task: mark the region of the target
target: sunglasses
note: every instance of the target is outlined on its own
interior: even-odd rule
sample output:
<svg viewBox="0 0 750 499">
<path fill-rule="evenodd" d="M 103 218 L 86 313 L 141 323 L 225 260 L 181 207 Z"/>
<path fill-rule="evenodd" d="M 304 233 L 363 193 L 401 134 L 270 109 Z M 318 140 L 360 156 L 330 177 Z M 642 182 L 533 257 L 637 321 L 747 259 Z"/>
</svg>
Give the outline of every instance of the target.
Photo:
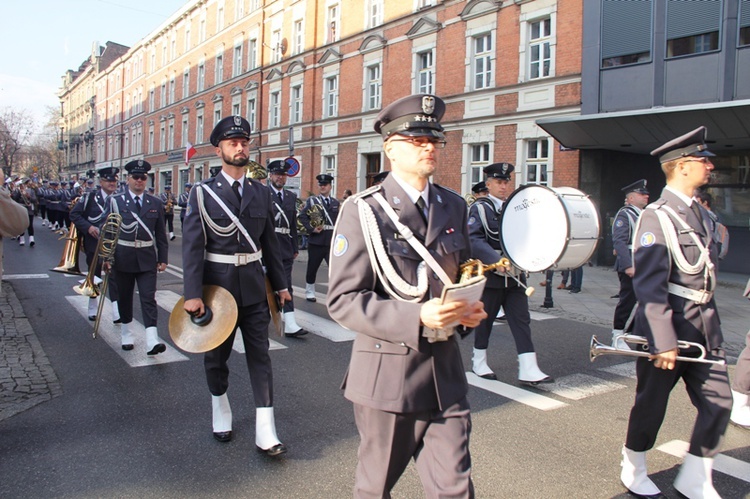
<svg viewBox="0 0 750 499">
<path fill-rule="evenodd" d="M 144 174 L 132 174 L 131 177 L 136 180 L 141 181 L 145 181 L 147 178 L 148 177 Z"/>
</svg>

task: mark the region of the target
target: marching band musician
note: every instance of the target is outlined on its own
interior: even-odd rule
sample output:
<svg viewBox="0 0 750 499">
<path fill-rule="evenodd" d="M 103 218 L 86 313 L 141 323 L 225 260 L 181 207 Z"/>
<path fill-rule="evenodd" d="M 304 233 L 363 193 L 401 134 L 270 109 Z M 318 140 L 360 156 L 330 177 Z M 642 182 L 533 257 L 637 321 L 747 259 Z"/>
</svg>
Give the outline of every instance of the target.
<svg viewBox="0 0 750 499">
<path fill-rule="evenodd" d="M 271 190 L 275 223 L 275 231 L 279 242 L 281 259 L 283 264 L 289 293 L 293 297 L 292 280 L 292 271 L 294 262 L 299 254 L 297 232 L 297 212 L 296 207 L 297 197 L 294 192 L 284 189 L 287 179 L 287 167 L 284 161 L 274 160 L 268 166 L 268 188 Z M 308 333 L 295 322 L 293 298 L 285 302 L 283 309 L 284 333 L 286 337 L 299 337 Z"/>
<path fill-rule="evenodd" d="M 612 236 L 614 251 L 616 256 L 615 267 L 620 282 L 619 301 L 615 308 L 612 335 L 612 346 L 619 348 L 629 348 L 622 338 L 616 345 L 616 338 L 624 333 L 636 304 L 636 298 L 633 290 L 632 279 L 634 271 L 632 256 L 632 244 L 637 222 L 642 210 L 648 205 L 649 193 L 646 187 L 647 183 L 646 179 L 641 179 L 621 189 L 625 195 L 625 203 L 615 215 L 612 230 Z"/>
<path fill-rule="evenodd" d="M 137 282 L 146 335 L 146 355 L 155 355 L 166 351 L 166 346 L 158 336 L 157 323 L 157 304 L 155 298 L 157 279 L 157 272 L 162 272 L 166 269 L 168 260 L 168 242 L 164 225 L 163 205 L 160 199 L 146 193 L 147 172 L 151 169 L 151 164 L 142 160 L 135 160 L 126 164 L 124 168 L 128 173 L 127 190 L 110 197 L 104 219 L 112 212 L 120 214 L 122 218 L 119 235 L 114 257 L 114 275 L 119 295 L 118 308 L 121 320 L 121 349 L 128 351 L 134 349 L 134 339 L 130 324 L 133 319 L 133 294 Z"/>
<path fill-rule="evenodd" d="M 77 229 L 83 236 L 83 246 L 89 268 L 94 258 L 98 245 L 100 230 L 106 219 L 105 213 L 110 203 L 110 197 L 114 194 L 117 183 L 119 168 L 107 167 L 99 170 L 99 181 L 101 189 L 88 192 L 83 195 L 71 210 L 70 217 Z M 111 278 L 108 284 L 114 323 L 119 325 L 120 319 L 117 303 L 118 299 L 117 287 L 115 283 L 115 278 Z M 97 298 L 90 298 L 88 305 L 88 317 L 90 321 L 95 321 L 98 308 Z M 98 261 L 94 276 L 100 277 L 102 261 Z M 102 295 L 101 299 L 105 299 Z"/>
<path fill-rule="evenodd" d="M 37 198 L 39 206 L 39 215 L 42 220 L 42 227 L 47 226 L 49 222 L 48 218 L 47 207 L 47 201 L 46 196 L 48 188 L 48 180 L 43 178 L 41 185 L 37 184 L 35 191 Z"/>
<path fill-rule="evenodd" d="M 201 289 L 204 284 L 218 285 L 228 290 L 237 302 L 239 327 L 242 335 L 256 409 L 256 427 L 255 442 L 258 449 L 272 457 L 285 453 L 288 449 L 277 437 L 274 418 L 272 365 L 269 350 L 268 328 L 270 317 L 262 258 L 272 288 L 278 296 L 281 306 L 291 299 L 280 256 L 279 246 L 275 231 L 271 192 L 259 182 L 245 177 L 245 166 L 249 163 L 250 123 L 240 116 L 230 116 L 219 121 L 211 133 L 210 140 L 222 162 L 221 170 L 213 177 L 195 185 L 190 193 L 183 235 L 184 292 L 186 312 L 202 316 L 205 312 Z M 212 397 L 213 437 L 221 442 L 229 442 L 232 437 L 232 413 L 227 394 L 229 379 L 228 361 L 235 337 L 234 331 L 221 345 L 205 353 L 204 362 L 208 387 Z"/>
<path fill-rule="evenodd" d="M 188 204 L 189 194 L 192 187 L 192 183 L 186 183 L 184 187 L 184 192 L 179 195 L 178 201 L 178 205 L 181 209 L 180 214 L 181 230 L 184 226 L 184 220 Z"/>
<path fill-rule="evenodd" d="M 515 342 L 518 356 L 519 371 L 518 378 L 521 383 L 533 385 L 553 382 L 552 378 L 540 370 L 537 363 L 537 357 L 531 337 L 530 318 L 528 299 L 524 290 L 517 281 L 500 270 L 487 275 L 487 282 L 482 297 L 488 317 L 475 329 L 474 346 L 472 360 L 472 371 L 480 377 L 493 380 L 498 379 L 487 363 L 487 351 L 490 335 L 495 318 L 502 306 Z M 502 257 L 500 225 L 499 219 L 503 204 L 510 194 L 510 180 L 514 167 L 511 163 L 494 163 L 484 168 L 487 178 L 485 182 L 490 194 L 486 197 L 480 197 L 470 207 L 468 220 L 472 257 L 480 260 L 486 265 L 498 262 Z M 518 279 L 525 279 L 522 274 Z"/>
<path fill-rule="evenodd" d="M 678 341 L 695 342 L 705 347 L 708 360 L 726 359 L 722 347 L 723 337 L 713 294 L 716 284 L 717 253 L 708 226 L 708 214 L 692 196 L 696 188 L 708 184 L 713 166 L 705 143 L 706 128 L 702 126 L 668 142 L 650 153 L 658 157 L 666 177 L 666 185 L 660 198 L 642 211 L 634 241 L 634 267 L 633 285 L 639 306 L 636 312 L 635 334 L 647 338 L 651 357 L 636 360 L 637 384 L 635 402 L 631 410 L 622 462 L 621 481 L 632 493 L 642 496 L 660 495 L 658 487 L 648 478 L 645 459 L 646 452 L 653 447 L 665 415 L 670 392 L 680 379 L 684 381 L 690 398 L 698 413 L 689 448 L 674 484 L 677 491 L 690 498 L 720 498 L 712 483 L 713 457 L 717 454 L 730 417 L 732 401 L 726 365 L 678 361 Z M 679 354 L 689 356 L 692 348 Z"/>
<path fill-rule="evenodd" d="M 299 220 L 308 232 L 308 261 L 306 273 L 306 287 L 305 291 L 306 301 L 316 302 L 315 284 L 319 268 L 324 259 L 328 265 L 333 229 L 337 219 L 341 203 L 331 195 L 333 176 L 329 174 L 320 174 L 316 177 L 319 188 L 319 195 L 309 197 L 299 215 Z M 317 227 L 312 228 L 310 211 L 316 204 L 323 214 L 323 224 Z"/>
<path fill-rule="evenodd" d="M 20 246 L 25 246 L 25 235 L 28 231 L 29 239 L 29 246 L 32 247 L 35 245 L 34 232 L 34 214 L 37 201 L 36 194 L 30 186 L 31 179 L 25 178 L 20 180 L 17 189 L 12 194 L 12 198 L 18 203 L 25 207 L 28 213 L 29 219 L 29 224 L 27 229 L 18 237 Z"/>
<path fill-rule="evenodd" d="M 164 191 L 161 195 L 160 198 L 164 206 L 165 220 L 170 241 L 175 239 L 174 230 L 174 207 L 177 202 L 177 200 L 172 192 L 170 184 L 164 187 Z"/>
<path fill-rule="evenodd" d="M 483 197 L 487 197 L 489 194 L 489 190 L 487 186 L 485 181 L 480 181 L 471 187 L 473 197 L 476 199 Z"/>
<path fill-rule="evenodd" d="M 732 382 L 732 390 L 733 402 L 730 420 L 732 423 L 741 428 L 750 429 L 750 329 L 745 337 L 745 346 L 739 354 Z M 750 300 L 750 279 L 749 279 L 742 295 Z"/>
<path fill-rule="evenodd" d="M 64 225 L 63 219 L 61 213 L 61 201 L 60 182 L 52 179 L 49 183 L 50 188 L 46 192 L 45 198 L 47 201 L 47 206 L 49 221 L 49 226 L 50 230 L 55 231 L 61 228 L 61 224 Z"/>
<path fill-rule="evenodd" d="M 353 403 L 355 420 L 360 436 L 354 497 L 390 497 L 390 492 L 413 457 L 426 497 L 474 497 L 469 446 L 471 423 L 467 396 L 468 387 L 455 330 L 465 334 L 464 327 L 475 327 L 485 315 L 481 302 L 454 301 L 443 304 L 440 299 L 444 286 L 457 280 L 461 263 L 469 258 L 466 202 L 454 192 L 429 181 L 437 166 L 438 149 L 446 144 L 440 120 L 445 111 L 445 103 L 434 95 L 412 95 L 395 101 L 378 114 L 374 128 L 384 139 L 383 149 L 391 164 L 391 174 L 380 184 L 350 197 L 344 205 L 337 226 L 331 256 L 328 308 L 330 315 L 343 326 L 357 332 L 348 369 L 343 385 L 345 397 Z"/>
</svg>

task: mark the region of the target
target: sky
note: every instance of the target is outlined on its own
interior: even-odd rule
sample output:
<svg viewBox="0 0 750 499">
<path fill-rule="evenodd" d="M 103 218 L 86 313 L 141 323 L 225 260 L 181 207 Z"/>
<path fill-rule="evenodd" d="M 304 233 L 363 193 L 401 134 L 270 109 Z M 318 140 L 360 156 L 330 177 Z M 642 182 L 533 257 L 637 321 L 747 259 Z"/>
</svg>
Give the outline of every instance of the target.
<svg viewBox="0 0 750 499">
<path fill-rule="evenodd" d="M 110 41 L 130 47 L 149 34 L 189 1 L 187 0 L 0 0 L 0 18 L 4 21 L 0 32 L 0 109 L 26 110 L 36 121 L 36 129 L 40 131 L 47 116 L 46 109 L 50 105 L 59 110 L 58 92 L 61 86 L 62 77 L 68 69 L 76 70 L 89 55 L 95 42 L 102 46 Z"/>
</svg>

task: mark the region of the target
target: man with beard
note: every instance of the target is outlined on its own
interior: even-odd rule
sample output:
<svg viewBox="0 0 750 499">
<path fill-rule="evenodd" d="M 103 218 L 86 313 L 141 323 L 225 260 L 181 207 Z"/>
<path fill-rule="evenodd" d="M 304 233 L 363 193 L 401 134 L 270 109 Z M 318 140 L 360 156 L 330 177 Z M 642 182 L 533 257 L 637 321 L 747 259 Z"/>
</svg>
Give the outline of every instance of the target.
<svg viewBox="0 0 750 499">
<path fill-rule="evenodd" d="M 281 259 L 283 263 L 290 296 L 293 296 L 292 281 L 292 272 L 294 261 L 299 253 L 297 235 L 297 216 L 296 203 L 297 197 L 294 192 L 284 189 L 287 179 L 287 166 L 283 160 L 274 160 L 268 166 L 268 187 L 272 194 L 275 223 L 275 230 L 279 243 Z M 305 335 L 307 331 L 300 327 L 296 322 L 294 311 L 293 299 L 289 299 L 283 306 L 284 333 L 286 337 L 297 337 Z"/>
<path fill-rule="evenodd" d="M 658 496 L 661 490 L 648 478 L 645 455 L 654 445 L 665 416 L 670 393 L 681 378 L 698 413 L 687 453 L 674 483 L 675 490 L 690 498 L 720 498 L 712 483 L 713 458 L 718 452 L 730 417 L 732 399 L 722 343 L 723 337 L 713 293 L 716 286 L 717 249 L 712 242 L 708 215 L 693 196 L 695 189 L 708 183 L 714 167 L 705 143 L 706 128 L 702 126 L 650 152 L 658 157 L 666 177 L 666 185 L 659 199 L 642 211 L 634 241 L 634 267 L 633 285 L 639 305 L 636 314 L 634 333 L 647 339 L 651 356 L 638 358 L 636 362 L 637 381 L 635 403 L 631 409 L 622 461 L 621 482 L 636 496 Z M 697 356 L 696 348 L 679 350 L 678 341 L 694 342 L 705 348 L 706 358 L 720 363 L 688 362 L 677 360 L 677 356 Z"/>
<path fill-rule="evenodd" d="M 272 197 L 270 190 L 258 182 L 245 176 L 245 166 L 249 163 L 250 124 L 241 116 L 230 116 L 219 121 L 209 137 L 222 164 L 221 170 L 213 177 L 195 185 L 190 194 L 184 223 L 183 248 L 185 310 L 200 317 L 205 313 L 202 285 L 218 285 L 228 290 L 235 299 L 238 309 L 237 324 L 241 331 L 256 409 L 255 443 L 259 450 L 274 458 L 288 450 L 277 436 L 274 417 L 272 368 L 269 353 L 268 327 L 270 318 L 266 292 L 266 275 L 282 306 L 291 299 L 280 256 L 279 245 L 275 232 Z M 229 379 L 228 361 L 235 337 L 236 325 L 232 333 L 221 345 L 205 353 L 204 364 L 209 390 L 212 396 L 213 437 L 220 442 L 229 442 L 232 437 L 232 413 L 227 394 Z"/>
</svg>

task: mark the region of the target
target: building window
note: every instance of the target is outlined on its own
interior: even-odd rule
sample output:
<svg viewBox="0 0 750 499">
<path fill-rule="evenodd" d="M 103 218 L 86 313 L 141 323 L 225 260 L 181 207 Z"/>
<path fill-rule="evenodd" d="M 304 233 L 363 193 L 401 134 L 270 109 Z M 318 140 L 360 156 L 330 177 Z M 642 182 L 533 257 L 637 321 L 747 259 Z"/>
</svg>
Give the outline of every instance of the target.
<svg viewBox="0 0 750 499">
<path fill-rule="evenodd" d="M 175 102 L 176 84 L 175 78 L 174 77 L 170 80 L 169 89 L 169 103 L 170 105 L 174 103 Z"/>
<path fill-rule="evenodd" d="M 271 41 L 272 59 L 272 63 L 276 63 L 280 62 L 282 58 L 281 35 L 281 30 L 276 30 L 272 32 Z"/>
<path fill-rule="evenodd" d="M 434 94 L 434 79 L 435 71 L 433 50 L 417 53 L 417 93 L 430 94 Z"/>
<path fill-rule="evenodd" d="M 325 43 L 331 43 L 338 41 L 340 33 L 339 32 L 339 5 L 337 4 L 328 7 L 326 21 L 326 25 L 327 27 Z"/>
<path fill-rule="evenodd" d="M 170 60 L 172 60 L 176 59 L 177 55 L 176 42 L 177 44 L 176 38 L 171 39 L 170 48 L 171 52 L 170 56 Z"/>
<path fill-rule="evenodd" d="M 153 127 L 149 127 L 148 140 L 148 154 L 153 154 L 154 152 L 154 131 Z"/>
<path fill-rule="evenodd" d="M 235 21 L 239 21 L 244 15 L 244 0 L 236 0 L 235 5 Z"/>
<path fill-rule="evenodd" d="M 328 118 L 337 116 L 338 110 L 338 76 L 336 75 L 325 79 L 324 83 L 325 87 L 324 108 L 324 118 Z"/>
<path fill-rule="evenodd" d="M 196 135 L 195 139 L 197 144 L 204 143 L 204 121 L 203 110 L 199 110 L 196 117 Z"/>
<path fill-rule="evenodd" d="M 155 91 L 152 87 L 149 92 L 149 112 L 154 112 L 155 110 Z"/>
<path fill-rule="evenodd" d="M 202 92 L 205 88 L 205 65 L 201 63 L 198 67 L 197 92 Z"/>
<path fill-rule="evenodd" d="M 186 115 L 182 117 L 181 139 L 181 145 L 182 147 L 186 147 L 188 140 L 188 116 Z"/>
<path fill-rule="evenodd" d="M 242 45 L 240 44 L 234 47 L 233 70 L 233 75 L 234 77 L 238 76 L 242 74 L 242 64 L 243 62 Z"/>
<path fill-rule="evenodd" d="M 223 55 L 220 54 L 216 56 L 215 65 L 215 86 L 223 82 Z"/>
<path fill-rule="evenodd" d="M 250 39 L 248 49 L 248 70 L 256 69 L 257 65 L 257 39 Z"/>
<path fill-rule="evenodd" d="M 299 54 L 303 52 L 304 48 L 304 27 L 303 20 L 295 20 L 293 28 L 293 54 Z"/>
<path fill-rule="evenodd" d="M 323 155 L 323 161 L 324 171 L 327 173 L 335 173 L 336 169 L 336 156 L 332 155 Z"/>
<path fill-rule="evenodd" d="M 256 102 L 255 98 L 249 98 L 247 101 L 247 120 L 251 126 L 251 130 L 256 130 Z"/>
<path fill-rule="evenodd" d="M 415 10 L 419 10 L 427 8 L 433 5 L 434 0 L 415 0 Z"/>
<path fill-rule="evenodd" d="M 231 113 L 232 115 L 237 116 L 241 115 L 241 108 L 240 97 L 242 97 L 238 95 L 234 100 L 233 98 Z"/>
<path fill-rule="evenodd" d="M 160 151 L 163 151 L 162 152 L 166 150 L 166 129 L 164 124 L 162 123 L 160 127 Z"/>
<path fill-rule="evenodd" d="M 167 104 L 166 81 L 161 84 L 160 91 L 160 107 L 163 107 L 162 108 L 167 106 Z"/>
<path fill-rule="evenodd" d="M 738 46 L 746 46 L 750 45 L 750 0 L 742 0 L 740 3 L 740 8 L 738 22 L 739 30 Z"/>
<path fill-rule="evenodd" d="M 366 68 L 366 101 L 367 110 L 371 110 L 380 109 L 381 105 L 381 67 L 380 63 Z"/>
<path fill-rule="evenodd" d="M 221 31 L 224 27 L 224 8 L 223 6 L 219 6 L 217 12 L 217 23 L 216 25 L 217 33 Z"/>
<path fill-rule="evenodd" d="M 293 124 L 300 123 L 302 120 L 302 109 L 303 111 L 302 102 L 302 85 L 296 85 L 291 87 L 290 110 L 290 123 Z"/>
<path fill-rule="evenodd" d="M 548 172 L 549 150 L 549 139 L 539 139 L 537 140 L 531 140 L 527 141 L 526 171 L 526 183 L 545 185 L 549 184 Z"/>
<path fill-rule="evenodd" d="M 137 131 L 136 150 L 136 154 L 141 154 L 142 152 L 142 130 L 140 126 Z"/>
<path fill-rule="evenodd" d="M 199 23 L 199 43 L 201 43 L 205 42 L 206 38 L 206 21 L 205 19 L 201 19 Z"/>
<path fill-rule="evenodd" d="M 489 164 L 490 158 L 490 146 L 487 142 L 482 144 L 477 144 L 471 145 L 471 156 L 469 176 L 471 186 L 483 179 L 483 168 Z"/>
<path fill-rule="evenodd" d="M 669 0 L 667 4 L 667 57 L 673 57 L 719 50 L 719 32 L 721 24 L 722 10 L 722 4 L 721 0 L 688 1 L 684 0 Z"/>
<path fill-rule="evenodd" d="M 474 82 L 473 89 L 478 90 L 491 87 L 492 81 L 492 37 L 490 33 L 472 38 L 473 56 L 473 80 Z"/>
<path fill-rule="evenodd" d="M 168 150 L 173 150 L 174 148 L 174 136 L 175 132 L 174 121 L 170 119 L 168 126 Z"/>
<path fill-rule="evenodd" d="M 280 125 L 280 115 L 281 91 L 275 91 L 270 93 L 269 122 L 270 128 L 278 128 Z"/>
<path fill-rule="evenodd" d="M 221 106 L 221 102 L 214 108 L 213 119 L 213 127 L 211 128 L 215 128 L 218 123 L 222 118 Z"/>
<path fill-rule="evenodd" d="M 191 34 L 190 26 L 185 27 L 185 34 L 184 45 L 185 53 L 186 53 L 190 50 L 191 46 L 191 42 L 190 38 Z"/>
<path fill-rule="evenodd" d="M 189 91 L 190 75 L 189 69 L 186 69 L 183 75 L 183 90 L 182 95 L 183 99 L 189 97 L 190 93 Z"/>
<path fill-rule="evenodd" d="M 366 16 L 365 15 L 366 23 L 366 29 L 370 29 L 378 26 L 382 24 L 383 20 L 383 0 L 366 0 L 367 9 Z"/>
<path fill-rule="evenodd" d="M 550 76 L 551 60 L 551 49 L 550 45 L 551 33 L 551 20 L 549 18 L 529 23 L 529 78 L 534 79 L 546 77 Z"/>
<path fill-rule="evenodd" d="M 601 16 L 601 56 L 603 68 L 632 64 L 649 61 L 651 57 L 652 31 L 652 0 L 633 0 L 625 2 L 621 0 L 603 0 Z M 628 20 L 627 26 L 623 24 L 623 18 Z"/>
</svg>

